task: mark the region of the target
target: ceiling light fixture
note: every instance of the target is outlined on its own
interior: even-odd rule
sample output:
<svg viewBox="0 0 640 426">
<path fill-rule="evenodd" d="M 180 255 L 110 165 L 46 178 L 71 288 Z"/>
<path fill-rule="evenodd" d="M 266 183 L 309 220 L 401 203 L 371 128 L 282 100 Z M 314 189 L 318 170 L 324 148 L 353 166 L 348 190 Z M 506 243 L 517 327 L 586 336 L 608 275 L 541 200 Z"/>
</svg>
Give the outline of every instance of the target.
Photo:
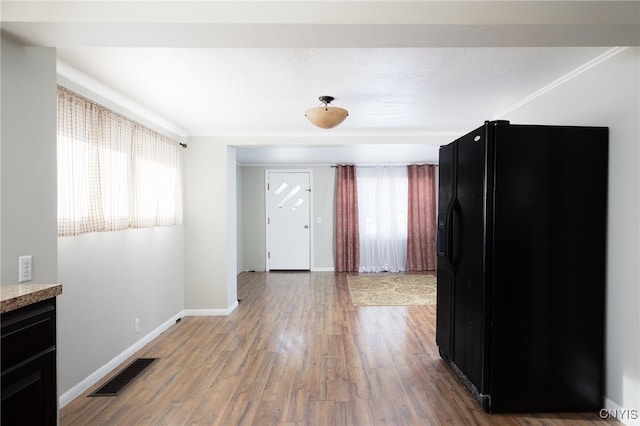
<svg viewBox="0 0 640 426">
<path fill-rule="evenodd" d="M 335 98 L 331 96 L 320 96 L 319 99 L 325 106 L 314 107 L 307 110 L 305 115 L 311 123 L 318 127 L 325 129 L 333 128 L 343 122 L 348 115 L 348 111 L 342 108 L 330 106 L 329 105 Z"/>
</svg>

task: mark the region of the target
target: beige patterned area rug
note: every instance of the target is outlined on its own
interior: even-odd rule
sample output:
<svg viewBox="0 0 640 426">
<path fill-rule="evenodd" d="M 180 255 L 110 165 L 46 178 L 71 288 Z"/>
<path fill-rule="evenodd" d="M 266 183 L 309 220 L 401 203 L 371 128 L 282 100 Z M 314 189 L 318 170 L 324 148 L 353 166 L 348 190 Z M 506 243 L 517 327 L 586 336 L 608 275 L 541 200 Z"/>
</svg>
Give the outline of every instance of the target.
<svg viewBox="0 0 640 426">
<path fill-rule="evenodd" d="M 430 305 L 436 303 L 436 277 L 432 275 L 409 275 L 372 274 L 368 275 L 347 275 L 347 281 L 354 306 L 398 306 L 421 305 Z"/>
</svg>

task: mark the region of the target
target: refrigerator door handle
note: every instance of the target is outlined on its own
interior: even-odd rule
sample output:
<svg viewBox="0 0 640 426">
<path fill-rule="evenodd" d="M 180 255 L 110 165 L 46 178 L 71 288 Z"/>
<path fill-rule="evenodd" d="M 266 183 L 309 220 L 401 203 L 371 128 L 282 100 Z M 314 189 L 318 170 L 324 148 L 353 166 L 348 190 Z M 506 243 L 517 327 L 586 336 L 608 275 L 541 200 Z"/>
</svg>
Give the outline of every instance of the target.
<svg viewBox="0 0 640 426">
<path fill-rule="evenodd" d="M 453 202 L 451 208 L 450 236 L 450 240 L 448 256 L 448 262 L 450 265 L 451 270 L 454 270 L 456 265 L 459 253 L 458 249 L 460 246 L 462 227 L 459 219 L 459 215 L 461 212 L 459 199 L 455 198 Z"/>
<path fill-rule="evenodd" d="M 454 198 L 449 205 L 447 209 L 446 224 L 446 239 L 445 256 L 446 262 L 450 270 L 453 271 L 454 269 L 453 245 L 454 229 L 454 211 L 458 202 L 457 198 Z"/>
</svg>

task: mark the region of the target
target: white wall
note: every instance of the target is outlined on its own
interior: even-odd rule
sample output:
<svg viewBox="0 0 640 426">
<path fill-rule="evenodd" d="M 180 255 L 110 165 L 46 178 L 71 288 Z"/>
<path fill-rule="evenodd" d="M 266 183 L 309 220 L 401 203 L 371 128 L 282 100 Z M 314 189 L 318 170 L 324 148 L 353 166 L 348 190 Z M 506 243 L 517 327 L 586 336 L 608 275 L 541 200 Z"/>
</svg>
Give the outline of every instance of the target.
<svg viewBox="0 0 640 426">
<path fill-rule="evenodd" d="M 235 150 L 213 138 L 195 137 L 190 140 L 189 147 L 185 155 L 185 184 L 186 190 L 185 205 L 185 308 L 193 314 L 224 313 L 234 309 L 234 304 L 237 304 L 236 285 L 237 248 L 235 243 L 236 235 L 236 209 Z"/>
<path fill-rule="evenodd" d="M 226 171 L 227 169 L 226 184 L 227 191 L 226 195 L 227 217 L 227 245 L 228 249 L 227 254 L 228 258 L 227 263 L 227 274 L 225 286 L 226 292 L 226 305 L 228 310 L 234 309 L 238 306 L 237 293 L 237 242 L 238 238 L 237 234 L 238 224 L 236 189 L 238 185 L 236 175 L 237 170 L 236 165 L 236 148 L 232 147 L 227 147 L 226 158 Z"/>
<path fill-rule="evenodd" d="M 334 209 L 335 169 L 328 165 L 320 166 L 274 166 L 247 166 L 241 167 L 242 183 L 241 191 L 242 195 L 242 220 L 243 238 L 242 244 L 244 248 L 242 266 L 242 270 L 248 270 L 265 271 L 265 266 L 265 170 L 272 169 L 310 169 L 312 176 L 312 217 L 311 228 L 313 233 L 312 242 L 312 256 L 311 266 L 312 270 L 334 270 Z"/>
<path fill-rule="evenodd" d="M 313 261 L 312 266 L 314 270 L 334 270 L 335 266 L 335 225 L 334 221 L 335 213 L 335 183 L 336 169 L 331 167 L 313 167 L 313 184 L 314 188 L 313 199 L 313 210 L 312 226 L 314 241 Z"/>
<path fill-rule="evenodd" d="M 244 240 L 244 234 L 243 219 L 244 214 L 243 201 L 243 181 L 242 170 L 240 166 L 236 164 L 236 207 L 237 223 L 236 230 L 237 234 L 236 257 L 236 271 L 240 272 L 244 270 L 243 266 Z"/>
<path fill-rule="evenodd" d="M 56 130 L 57 123 L 56 100 L 56 49 L 23 47 L 9 39 L 3 33 L 1 49 L 1 124 L 1 231 L 1 284 L 17 284 L 18 256 L 23 255 L 33 255 L 32 283 L 58 283 L 57 248 Z"/>
<path fill-rule="evenodd" d="M 59 276 L 63 286 L 63 295 L 59 297 L 58 312 L 58 376 L 60 395 L 68 391 L 139 341 L 171 318 L 181 313 L 184 307 L 184 243 L 182 226 L 173 226 L 124 231 L 86 234 L 75 237 L 58 238 Z M 140 318 L 140 332 L 134 333 L 134 318 Z"/>
<path fill-rule="evenodd" d="M 241 194 L 242 206 L 242 215 L 240 219 L 242 230 L 242 240 L 243 251 L 241 254 L 241 271 L 265 271 L 265 247 L 266 241 L 265 226 L 264 222 L 265 218 L 265 195 L 264 191 L 265 183 L 265 167 L 245 167 L 240 168 L 242 184 Z"/>
<path fill-rule="evenodd" d="M 521 107 L 504 117 L 513 123 L 532 124 L 552 124 L 608 126 L 610 130 L 609 157 L 607 268 L 606 396 L 613 404 L 628 409 L 640 409 L 640 306 L 640 80 L 640 49 L 630 48 Z"/>
<path fill-rule="evenodd" d="M 17 257 L 24 254 L 33 254 L 33 283 L 63 283 L 63 293 L 58 297 L 57 330 L 58 379 L 59 396 L 64 394 L 184 308 L 184 247 L 182 227 L 135 230 L 61 238 L 57 238 L 56 137 L 57 132 L 56 71 L 56 49 L 23 47 L 2 35 L 2 155 L 2 284 L 12 284 L 17 282 Z M 140 318 L 140 331 L 135 335 L 133 325 L 134 318 Z"/>
<path fill-rule="evenodd" d="M 166 322 L 180 315 L 184 308 L 184 226 L 172 226 L 114 232 L 85 234 L 80 236 L 59 238 L 57 243 L 59 278 L 63 285 L 63 295 L 59 297 L 58 312 L 58 377 L 60 394 L 66 400 L 83 387 L 82 381 L 97 372 L 103 371 L 114 360 L 146 341 L 148 335 L 166 326 Z M 58 82 L 82 95 L 171 137 L 176 137 L 158 125 L 145 120 L 123 107 L 95 93 L 93 87 L 87 87 L 59 76 Z M 139 318 L 140 331 L 134 333 L 134 321 Z"/>
</svg>

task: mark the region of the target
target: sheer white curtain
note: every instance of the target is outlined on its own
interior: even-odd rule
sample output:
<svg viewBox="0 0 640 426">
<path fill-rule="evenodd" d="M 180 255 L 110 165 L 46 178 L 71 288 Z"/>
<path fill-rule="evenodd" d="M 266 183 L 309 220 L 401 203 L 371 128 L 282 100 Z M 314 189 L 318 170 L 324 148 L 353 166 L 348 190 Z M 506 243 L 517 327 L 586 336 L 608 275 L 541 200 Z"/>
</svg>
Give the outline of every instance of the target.
<svg viewBox="0 0 640 426">
<path fill-rule="evenodd" d="M 182 222 L 181 148 L 178 143 L 81 96 L 59 86 L 58 91 L 58 130 L 57 153 L 58 181 L 58 236 L 72 236 L 90 232 L 115 231 L 130 228 L 176 225 Z"/>
<path fill-rule="evenodd" d="M 360 249 L 360 263 L 359 272 L 397 272 L 406 270 L 407 242 L 408 179 L 407 167 L 356 167 L 359 221 Z"/>
<path fill-rule="evenodd" d="M 182 191 L 180 171 L 181 160 L 180 156 L 181 150 L 175 142 L 146 128 L 142 128 L 133 135 L 133 175 L 131 219 L 130 227 L 135 228 L 175 225 L 182 222 Z"/>
</svg>

